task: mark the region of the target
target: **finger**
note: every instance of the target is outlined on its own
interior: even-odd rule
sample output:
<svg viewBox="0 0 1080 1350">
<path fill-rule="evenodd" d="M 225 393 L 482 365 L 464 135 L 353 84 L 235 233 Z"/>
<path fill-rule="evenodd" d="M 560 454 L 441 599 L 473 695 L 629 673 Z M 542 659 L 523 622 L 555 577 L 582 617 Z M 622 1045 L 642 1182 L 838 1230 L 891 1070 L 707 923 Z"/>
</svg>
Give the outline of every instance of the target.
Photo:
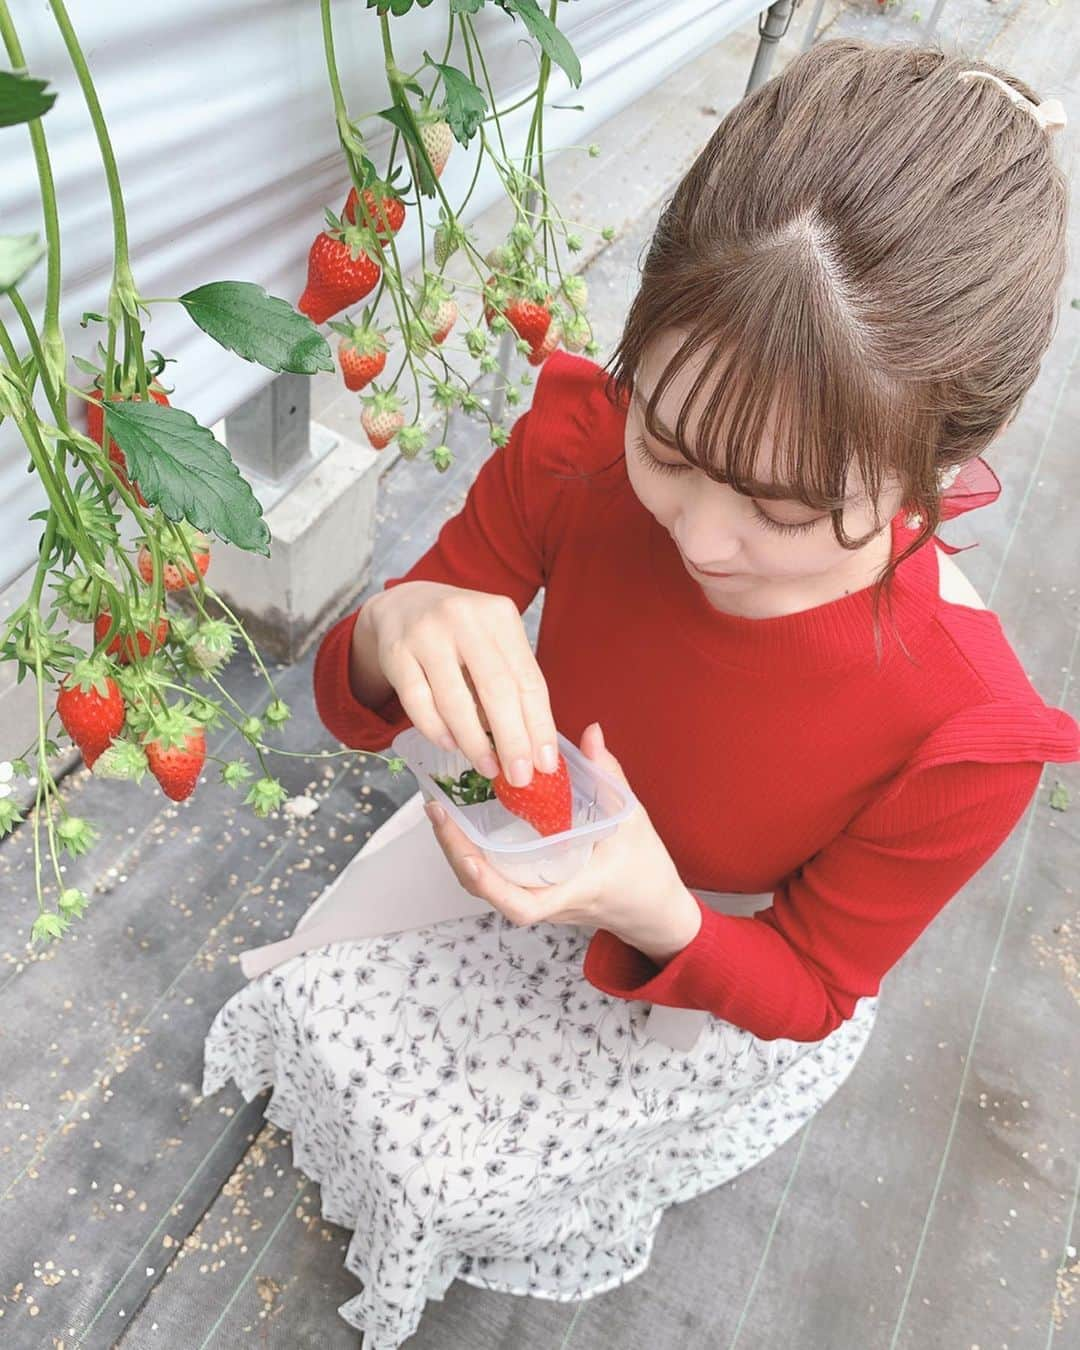
<svg viewBox="0 0 1080 1350">
<path fill-rule="evenodd" d="M 457 748 L 451 731 L 437 710 L 431 688 L 422 668 L 409 653 L 403 653 L 392 660 L 385 672 L 386 678 L 394 688 L 403 709 L 417 730 L 429 740 L 449 750 Z"/>
<path fill-rule="evenodd" d="M 558 765 L 558 744 L 555 723 L 550 704 L 550 697 L 546 681 L 528 641 L 524 628 L 520 622 L 499 629 L 497 641 L 517 686 L 525 727 L 531 743 L 533 764 L 542 772 L 554 772 Z"/>
<path fill-rule="evenodd" d="M 468 670 L 463 669 L 462 674 L 471 693 L 476 704 L 477 714 L 482 726 L 486 733 L 490 733 L 491 730 L 487 715 L 477 693 Z"/>
<path fill-rule="evenodd" d="M 432 692 L 435 705 L 456 743 L 475 768 L 486 777 L 493 777 L 498 771 L 498 764 L 479 718 L 476 701 L 466 681 L 456 651 L 444 642 L 430 648 L 416 647 L 416 655 Z"/>
<path fill-rule="evenodd" d="M 582 752 L 598 767 L 629 786 L 626 775 L 619 762 L 606 747 L 600 723 L 592 723 L 583 733 L 581 743 Z"/>
<path fill-rule="evenodd" d="M 477 850 L 475 846 L 456 825 L 442 807 L 432 801 L 425 808 L 437 838 L 459 882 L 466 891 L 489 902 L 517 925 L 536 923 L 545 916 L 543 901 L 537 899 L 537 894 L 516 886 L 500 875 Z"/>
<path fill-rule="evenodd" d="M 499 763 L 510 782 L 516 786 L 523 786 L 530 780 L 533 770 L 532 744 L 524 718 L 517 683 L 496 642 L 486 632 L 461 636 L 461 654 L 490 724 Z"/>
</svg>

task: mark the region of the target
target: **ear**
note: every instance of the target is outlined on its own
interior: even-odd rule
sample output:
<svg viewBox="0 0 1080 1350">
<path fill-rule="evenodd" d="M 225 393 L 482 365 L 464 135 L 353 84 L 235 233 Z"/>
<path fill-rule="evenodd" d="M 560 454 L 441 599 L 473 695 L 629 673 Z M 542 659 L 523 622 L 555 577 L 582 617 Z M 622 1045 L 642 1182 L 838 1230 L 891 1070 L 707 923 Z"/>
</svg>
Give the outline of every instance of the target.
<svg viewBox="0 0 1080 1350">
<path fill-rule="evenodd" d="M 585 756 L 606 772 L 629 786 L 625 773 L 617 760 L 606 748 L 599 722 L 588 725 L 583 734 L 580 747 Z"/>
</svg>

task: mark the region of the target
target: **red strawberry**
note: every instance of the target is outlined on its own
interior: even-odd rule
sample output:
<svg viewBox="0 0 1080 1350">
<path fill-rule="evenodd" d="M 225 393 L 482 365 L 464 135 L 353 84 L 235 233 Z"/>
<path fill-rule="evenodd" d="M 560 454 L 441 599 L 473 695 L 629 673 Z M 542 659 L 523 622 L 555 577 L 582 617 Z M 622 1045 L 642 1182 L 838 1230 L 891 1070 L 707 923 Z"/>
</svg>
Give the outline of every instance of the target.
<svg viewBox="0 0 1080 1350">
<path fill-rule="evenodd" d="M 315 323 L 322 323 L 347 306 L 357 302 L 374 289 L 381 276 L 381 267 L 357 243 L 355 258 L 352 243 L 323 231 L 316 237 L 309 251 L 307 282 L 303 293 L 297 303 L 297 308 Z M 358 227 L 349 227 L 347 234 Z"/>
<path fill-rule="evenodd" d="M 128 664 L 135 659 L 135 642 L 141 656 L 146 657 L 154 650 L 165 643 L 168 633 L 168 619 L 161 615 L 156 621 L 154 638 L 141 628 L 136 630 L 134 642 L 130 636 L 124 636 L 118 631 L 106 649 L 106 655 L 112 655 L 119 651 L 119 661 L 123 664 Z M 96 618 L 94 624 L 95 642 L 100 642 L 108 631 L 112 620 L 110 612 L 104 609 Z"/>
<path fill-rule="evenodd" d="M 550 774 L 535 770 L 532 779 L 526 787 L 515 787 L 508 782 L 501 772 L 492 780 L 492 787 L 500 803 L 510 812 L 526 820 L 544 837 L 570 829 L 572 825 L 572 790 L 566 761 L 560 752 L 558 769 Z"/>
<path fill-rule="evenodd" d="M 535 350 L 543 342 L 551 322 L 551 313 L 545 304 L 540 304 L 523 296 L 513 297 L 505 309 L 506 317 L 514 330 Z"/>
<path fill-rule="evenodd" d="M 190 567 L 185 556 L 180 556 L 174 561 L 168 558 L 164 558 L 163 575 L 163 583 L 166 591 L 176 591 L 195 584 L 197 577 Z M 141 545 L 137 557 L 137 567 L 142 578 L 149 586 L 153 581 L 153 560 L 151 550 L 145 545 Z M 192 549 L 199 575 L 205 576 L 210 562 L 210 548 L 197 546 Z"/>
<path fill-rule="evenodd" d="M 165 794 L 174 801 L 184 800 L 193 793 L 206 757 L 205 732 L 203 726 L 188 714 L 174 708 L 156 720 L 142 739 L 150 769 Z"/>
<path fill-rule="evenodd" d="M 352 391 L 360 391 L 382 372 L 386 364 L 387 354 L 385 349 L 366 353 L 344 338 L 338 345 L 338 357 L 346 388 Z"/>
<path fill-rule="evenodd" d="M 59 689 L 56 702 L 56 710 L 61 722 L 73 741 L 80 749 L 87 767 L 92 767 L 98 757 L 122 730 L 125 718 L 125 705 L 118 684 L 107 672 L 104 662 L 87 659 L 76 664 Z"/>
<path fill-rule="evenodd" d="M 450 126 L 444 121 L 436 120 L 421 123 L 419 130 L 420 137 L 432 165 L 436 178 L 440 177 L 451 152 L 454 139 Z"/>
<path fill-rule="evenodd" d="M 338 345 L 338 357 L 346 387 L 353 391 L 360 391 L 382 372 L 387 361 L 388 342 L 386 336 L 367 321 L 359 324 L 331 322 L 330 327 L 343 336 Z"/>
<path fill-rule="evenodd" d="M 404 424 L 405 418 L 400 406 L 401 402 L 400 396 L 391 391 L 382 391 L 375 388 L 373 394 L 363 400 L 365 405 L 360 419 L 373 449 L 380 450 L 393 440 L 399 430 Z"/>
<path fill-rule="evenodd" d="M 101 404 L 103 397 L 103 389 L 93 387 L 87 391 L 96 402 L 87 405 L 87 435 L 100 446 L 102 444 L 104 416 Z M 137 485 L 130 483 L 126 473 L 126 460 L 115 440 L 109 437 L 108 459 L 115 465 L 118 476 L 123 484 L 134 491 L 140 505 L 146 508 L 148 504 Z M 149 392 L 152 399 L 159 404 L 169 406 L 169 400 L 163 392 L 151 385 Z M 128 397 L 133 401 L 140 401 L 140 394 L 136 389 L 129 397 L 115 391 L 109 401 L 119 401 Z"/>
<path fill-rule="evenodd" d="M 365 207 L 365 221 L 384 241 L 390 237 L 385 226 L 389 225 L 389 231 L 395 233 L 400 229 L 405 219 L 406 211 L 404 203 L 396 195 L 381 193 L 378 199 L 370 188 L 365 188 L 363 192 Z M 343 217 L 351 224 L 356 223 L 355 213 L 359 197 L 354 186 L 350 192 L 342 213 Z"/>
<path fill-rule="evenodd" d="M 556 321 L 552 321 L 542 342 L 529 353 L 527 359 L 530 365 L 539 366 L 557 347 L 562 336 L 562 326 Z"/>
</svg>

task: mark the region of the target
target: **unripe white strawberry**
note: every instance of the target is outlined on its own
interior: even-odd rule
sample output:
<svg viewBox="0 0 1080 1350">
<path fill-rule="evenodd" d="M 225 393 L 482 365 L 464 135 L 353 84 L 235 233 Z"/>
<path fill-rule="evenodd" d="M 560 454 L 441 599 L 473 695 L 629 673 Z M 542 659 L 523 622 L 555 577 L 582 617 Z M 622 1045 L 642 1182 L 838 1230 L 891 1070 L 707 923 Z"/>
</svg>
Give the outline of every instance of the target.
<svg viewBox="0 0 1080 1350">
<path fill-rule="evenodd" d="M 454 137 L 450 127 L 444 120 L 421 122 L 419 130 L 420 137 L 434 170 L 436 178 L 440 177 L 451 152 Z"/>
<path fill-rule="evenodd" d="M 226 621 L 217 619 L 203 621 L 196 629 L 185 648 L 185 658 L 189 667 L 197 673 L 206 673 L 216 670 L 230 659 L 234 652 L 234 641 L 231 628 Z"/>
</svg>

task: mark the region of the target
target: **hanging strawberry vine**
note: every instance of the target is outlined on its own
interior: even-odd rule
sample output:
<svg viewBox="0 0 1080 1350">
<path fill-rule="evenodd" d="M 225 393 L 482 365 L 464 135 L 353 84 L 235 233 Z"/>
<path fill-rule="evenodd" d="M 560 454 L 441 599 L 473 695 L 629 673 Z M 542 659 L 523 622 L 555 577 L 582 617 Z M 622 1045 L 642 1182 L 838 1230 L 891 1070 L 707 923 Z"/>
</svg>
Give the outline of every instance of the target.
<svg viewBox="0 0 1080 1350">
<path fill-rule="evenodd" d="M 374 448 L 395 442 L 408 459 L 424 452 L 429 438 L 420 418 L 422 376 L 442 417 L 441 435 L 424 456 L 441 472 L 453 463 L 446 430 L 454 407 L 488 422 L 491 443 L 504 445 L 509 433 L 493 422 L 454 358 L 467 353 L 488 374 L 499 368 L 489 339 L 512 331 L 517 351 L 536 367 L 558 346 L 595 355 L 584 282 L 564 270 L 561 256 L 583 248 L 546 190 L 542 114 L 552 61 L 578 86 L 578 60 L 555 22 L 558 0 L 492 0 L 513 20 L 519 18 L 542 50 L 536 89 L 516 104 L 498 110 L 474 21 L 486 0 L 449 0 L 443 57 L 405 73 L 394 58 L 391 21 L 412 9 L 414 0 L 367 0 L 375 16 L 353 13 L 350 22 L 378 22 L 390 105 L 351 119 L 335 58 L 330 0 L 320 0 L 322 35 L 338 137 L 352 186 L 339 215 L 330 210 L 309 251 L 307 281 L 295 306 L 249 282 L 217 280 L 173 297 L 142 297 L 131 269 L 124 201 L 112 145 L 87 63 L 63 0 L 49 4 L 92 121 L 105 173 L 113 222 L 113 273 L 103 313 L 84 312 L 81 326 L 104 325 L 95 360 L 69 355 L 90 384 L 71 383 L 60 320 L 61 236 L 44 121 L 57 96 L 29 72 L 7 1 L 0 0 L 0 36 L 13 69 L 0 72 L 0 135 L 25 125 L 30 137 L 40 188 L 45 235 L 0 236 L 0 289 L 18 321 L 11 329 L 0 312 L 0 419 L 14 423 L 47 499 L 31 591 L 4 624 L 0 656 L 36 680 L 36 725 L 28 748 L 0 765 L 0 836 L 24 823 L 32 829 L 37 907 L 31 943 L 59 938 L 84 912 L 90 897 L 66 883 L 61 858 L 83 855 L 99 836 L 94 824 L 70 812 L 48 765 L 59 749 L 54 717 L 96 776 L 140 782 L 149 774 L 172 801 L 189 798 L 209 762 L 259 817 L 278 809 L 287 796 L 267 757 L 287 752 L 266 739 L 291 716 L 253 642 L 212 583 L 212 536 L 266 556 L 271 540 L 259 503 L 224 445 L 172 400 L 177 391 L 162 379 L 171 359 L 146 346 L 145 318 L 155 304 L 174 303 L 223 348 L 274 373 L 334 371 L 334 354 L 317 325 L 329 323 L 346 387 L 360 394 L 360 420 Z M 483 254 L 463 219 L 484 158 L 490 160 L 513 206 L 514 221 L 505 239 Z M 251 654 L 270 695 L 261 717 L 243 707 L 220 680 L 221 670 L 239 647 Z M 439 180 L 452 153 L 477 155 L 471 183 L 455 207 Z M 413 211 L 422 244 L 418 281 L 406 278 L 394 237 Z M 530 100 L 534 108 L 522 156 L 510 156 L 500 120 Z M 212 754 L 206 736 L 227 723 L 238 732 L 258 763 Z M 385 166 L 379 171 L 368 151 L 363 125 L 372 118 L 394 126 Z M 36 325 L 19 287 L 43 260 L 47 271 L 43 316 Z M 31 780 L 35 797 L 25 822 L 10 787 L 15 775 Z M 119 531 L 126 511 L 137 526 L 134 546 L 125 546 Z M 451 281 L 445 266 L 459 254 L 468 279 Z M 402 351 L 391 378 L 382 380 L 396 342 Z M 448 64 L 457 38 L 467 70 Z M 424 200 L 437 206 L 437 222 L 424 220 Z M 504 398 L 512 408 L 521 392 L 508 382 Z"/>
</svg>

